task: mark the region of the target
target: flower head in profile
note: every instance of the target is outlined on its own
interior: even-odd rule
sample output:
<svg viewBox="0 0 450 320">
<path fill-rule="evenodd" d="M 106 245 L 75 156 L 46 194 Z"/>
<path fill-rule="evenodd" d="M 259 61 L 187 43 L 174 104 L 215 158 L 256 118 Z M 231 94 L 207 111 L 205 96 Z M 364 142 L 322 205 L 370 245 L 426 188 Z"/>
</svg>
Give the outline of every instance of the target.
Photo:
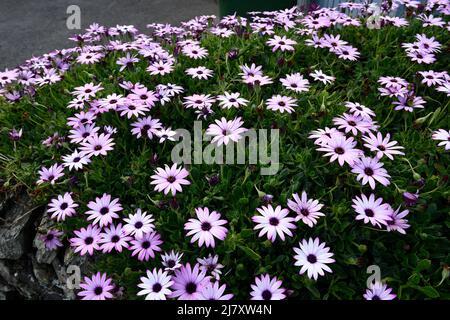
<svg viewBox="0 0 450 320">
<path fill-rule="evenodd" d="M 295 261 L 295 265 L 301 267 L 300 274 L 307 273 L 308 278 L 317 280 L 319 275 L 322 276 L 326 273 L 323 271 L 332 272 L 332 271 L 327 264 L 333 263 L 336 261 L 330 257 L 334 256 L 330 251 L 330 247 L 325 247 L 326 243 L 320 243 L 319 237 L 314 239 L 310 238 L 308 240 L 304 239 L 299 243 L 299 248 L 295 247 L 294 250 L 296 254 L 294 257 Z"/>
<path fill-rule="evenodd" d="M 231 141 L 237 142 L 238 140 L 242 138 L 241 134 L 247 131 L 248 129 L 242 127 L 243 123 L 242 119 L 239 117 L 232 120 L 228 121 L 223 117 L 219 120 L 215 120 L 215 124 L 211 124 L 206 131 L 207 135 L 213 136 L 211 143 L 215 143 L 219 146 L 223 145 L 221 144 L 227 145 Z"/>
<path fill-rule="evenodd" d="M 200 300 L 202 297 L 202 291 L 210 282 L 210 277 L 206 276 L 206 272 L 200 270 L 198 263 L 192 269 L 190 264 L 188 263 L 185 265 L 181 266 L 181 268 L 177 269 L 172 277 L 174 283 L 172 286 L 173 292 L 171 296 L 173 298 L 178 298 L 178 300 Z"/>
<path fill-rule="evenodd" d="M 44 167 L 42 167 L 38 172 L 40 176 L 39 180 L 37 182 L 38 185 L 46 182 L 51 184 L 53 185 L 60 177 L 65 176 L 63 172 L 64 168 L 63 166 L 58 164 L 55 164 L 48 168 Z"/>
<path fill-rule="evenodd" d="M 111 195 L 104 193 L 100 199 L 100 197 L 96 197 L 95 201 L 91 201 L 86 205 L 90 210 L 86 212 L 88 216 L 87 220 L 93 220 L 93 224 L 97 224 L 101 227 L 107 226 L 112 223 L 113 219 L 119 218 L 118 212 L 123 210 L 118 198 L 111 200 Z"/>
<path fill-rule="evenodd" d="M 166 300 L 167 298 L 172 292 L 170 288 L 174 283 L 171 279 L 171 277 L 168 272 L 161 269 L 154 268 L 153 271 L 147 270 L 145 277 L 140 277 L 141 283 L 137 284 L 142 290 L 137 293 L 138 297 L 139 296 L 145 295 L 145 300 Z"/>
<path fill-rule="evenodd" d="M 61 242 L 60 238 L 64 233 L 64 232 L 56 230 L 47 230 L 49 231 L 45 234 L 40 236 L 40 240 L 44 242 L 45 248 L 48 250 L 54 250 L 58 248 L 58 247 L 62 247 L 63 245 Z"/>
<path fill-rule="evenodd" d="M 251 293 L 251 300 L 266 300 L 264 301 L 273 300 L 282 300 L 286 297 L 285 293 L 285 289 L 281 287 L 283 282 L 275 277 L 271 278 L 268 274 L 265 274 L 255 278 L 255 283 L 251 285 L 252 292 Z"/>
<path fill-rule="evenodd" d="M 185 179 L 189 174 L 187 170 L 181 167 L 179 167 L 176 163 L 171 166 L 165 165 L 165 168 L 158 168 L 155 170 L 155 174 L 151 176 L 152 181 L 150 183 L 155 186 L 155 191 L 164 192 L 165 195 L 171 192 L 174 197 L 177 192 L 182 192 L 182 185 L 190 185 L 191 183 Z"/>
<path fill-rule="evenodd" d="M 288 207 L 297 214 L 295 221 L 299 221 L 300 220 L 304 223 L 310 227 L 312 227 L 317 223 L 317 219 L 324 215 L 320 210 L 322 209 L 323 205 L 317 200 L 312 199 L 308 199 L 307 195 L 305 191 L 303 191 L 300 198 L 297 193 L 293 194 L 293 200 L 288 199 Z"/>
<path fill-rule="evenodd" d="M 280 206 L 278 206 L 274 209 L 270 203 L 267 207 L 265 206 L 256 209 L 260 215 L 256 215 L 252 217 L 252 221 L 257 224 L 256 225 L 253 230 L 257 230 L 261 229 L 258 235 L 260 237 L 267 235 L 267 237 L 270 241 L 274 242 L 278 236 L 283 242 L 285 239 L 285 234 L 290 237 L 294 236 L 291 230 L 297 227 L 292 223 L 296 220 L 292 217 L 288 217 L 289 211 L 288 209 L 284 209 Z"/>
<path fill-rule="evenodd" d="M 63 195 L 58 195 L 57 198 L 51 200 L 50 205 L 49 203 L 47 212 L 50 214 L 52 219 L 56 219 L 58 221 L 64 221 L 68 217 L 74 216 L 76 212 L 75 208 L 79 205 L 75 203 L 72 198 L 71 193 L 67 192 Z"/>
<path fill-rule="evenodd" d="M 198 241 L 198 246 L 200 247 L 203 245 L 214 248 L 215 246 L 215 238 L 223 241 L 227 235 L 228 231 L 223 225 L 228 221 L 221 219 L 221 214 L 215 211 L 210 212 L 208 207 L 203 208 L 196 208 L 195 210 L 197 218 L 192 218 L 185 224 L 184 228 L 187 232 L 187 236 L 192 236 L 191 243 Z"/>
<path fill-rule="evenodd" d="M 368 199 L 363 193 L 360 197 L 356 196 L 353 200 L 353 204 L 352 206 L 356 213 L 357 213 L 356 220 L 362 220 L 366 223 L 370 223 L 375 226 L 381 227 L 381 225 L 386 226 L 391 219 L 392 209 L 389 204 L 383 203 L 383 199 L 381 198 L 376 199 L 374 194 L 370 195 Z"/>
<path fill-rule="evenodd" d="M 392 300 L 396 298 L 396 295 L 392 293 L 392 289 L 387 287 L 387 285 L 380 282 L 377 282 L 370 284 L 366 291 L 366 293 L 362 296 L 367 300 Z"/>
<path fill-rule="evenodd" d="M 131 245 L 129 249 L 132 253 L 132 257 L 137 255 L 138 261 L 148 261 L 150 257 L 153 258 L 155 257 L 155 252 L 160 252 L 161 250 L 160 246 L 163 242 L 161 239 L 159 234 L 155 232 L 145 233 L 141 238 L 135 238 L 135 240 L 131 240 Z"/>
<path fill-rule="evenodd" d="M 80 283 L 80 287 L 83 289 L 78 294 L 79 297 L 82 297 L 82 300 L 105 300 L 114 298 L 112 292 L 114 288 L 111 278 L 108 278 L 106 273 L 102 273 L 98 272 L 98 273 L 92 276 L 91 278 L 87 277 L 84 278 L 84 282 Z"/>
<path fill-rule="evenodd" d="M 400 207 L 399 206 L 396 210 L 391 212 L 391 220 L 387 221 L 387 226 L 386 226 L 388 231 L 396 231 L 402 234 L 406 234 L 405 230 L 409 228 L 410 226 L 407 219 L 404 218 L 409 214 L 409 210 L 405 209 L 407 210 L 400 211 Z"/>
</svg>

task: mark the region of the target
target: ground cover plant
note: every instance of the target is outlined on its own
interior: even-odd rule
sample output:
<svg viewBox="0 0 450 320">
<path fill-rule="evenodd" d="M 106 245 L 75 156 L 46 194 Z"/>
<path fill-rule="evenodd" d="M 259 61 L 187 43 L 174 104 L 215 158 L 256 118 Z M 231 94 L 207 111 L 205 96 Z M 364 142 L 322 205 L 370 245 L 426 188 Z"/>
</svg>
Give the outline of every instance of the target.
<svg viewBox="0 0 450 320">
<path fill-rule="evenodd" d="M 448 298 L 449 201 L 448 174 L 450 139 L 448 108 L 450 92 L 449 1 L 429 0 L 424 6 L 415 1 L 383 1 L 381 6 L 342 2 L 338 8 L 302 12 L 295 8 L 274 12 L 252 12 L 249 18 L 200 16 L 177 27 L 151 23 L 143 34 L 131 26 L 106 27 L 95 24 L 72 39 L 77 46 L 30 59 L 16 69 L 0 72 L 0 157 L 2 190 L 26 189 L 37 205 L 45 206 L 54 226 L 40 233 L 49 251 L 69 247 L 92 261 L 91 273 L 85 274 L 78 294 L 81 299 L 401 299 Z M 234 164 L 176 163 L 171 152 L 176 145 L 178 128 L 194 133 L 194 121 L 202 122 L 203 147 L 236 145 L 252 129 L 274 129 L 278 134 L 278 171 L 265 176 L 260 170 L 275 163 Z M 368 270 L 378 270 L 375 280 L 367 284 Z M 405 8 L 404 18 L 390 14 L 400 6 Z"/>
</svg>

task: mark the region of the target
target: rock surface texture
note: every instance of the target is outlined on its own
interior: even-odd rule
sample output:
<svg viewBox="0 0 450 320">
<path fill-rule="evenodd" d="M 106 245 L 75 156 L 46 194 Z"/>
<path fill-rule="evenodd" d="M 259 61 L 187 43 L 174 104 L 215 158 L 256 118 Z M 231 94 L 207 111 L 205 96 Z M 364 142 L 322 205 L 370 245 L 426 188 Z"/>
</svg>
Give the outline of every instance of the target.
<svg viewBox="0 0 450 320">
<path fill-rule="evenodd" d="M 41 234 L 46 234 L 48 230 L 54 227 L 54 222 L 48 218 L 45 208 L 33 206 L 32 198 L 24 191 L 16 193 L 10 193 L 4 192 L 0 194 L 0 300 L 13 299 L 42 299 L 46 300 L 63 299 L 75 299 L 76 292 L 77 275 L 82 274 L 89 268 L 89 262 L 85 258 L 74 255 L 68 244 L 67 240 L 63 241 L 64 246 L 56 250 L 48 251 L 40 238 Z"/>
</svg>

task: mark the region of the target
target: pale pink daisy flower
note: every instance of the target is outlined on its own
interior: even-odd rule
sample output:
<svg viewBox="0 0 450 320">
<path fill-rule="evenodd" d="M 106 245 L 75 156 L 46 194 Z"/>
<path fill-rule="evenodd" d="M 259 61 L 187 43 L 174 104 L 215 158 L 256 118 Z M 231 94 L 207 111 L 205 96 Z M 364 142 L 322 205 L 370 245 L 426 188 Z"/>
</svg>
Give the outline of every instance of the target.
<svg viewBox="0 0 450 320">
<path fill-rule="evenodd" d="M 310 76 L 314 79 L 312 80 L 321 82 L 326 85 L 327 84 L 334 82 L 335 78 L 336 77 L 330 76 L 329 76 L 323 73 L 322 70 L 315 70 L 314 72 L 310 73 Z"/>
<path fill-rule="evenodd" d="M 233 294 L 224 294 L 224 293 L 226 289 L 226 284 L 220 285 L 218 281 L 215 281 L 217 282 L 207 284 L 202 290 L 201 293 L 202 297 L 200 298 L 203 300 L 230 300 L 233 298 Z"/>
<path fill-rule="evenodd" d="M 181 266 L 181 268 L 177 269 L 172 277 L 174 283 L 172 286 L 173 292 L 170 298 L 178 298 L 178 300 L 198 300 L 202 298 L 202 289 L 210 283 L 210 277 L 206 276 L 205 272 L 200 270 L 197 263 L 192 269 L 191 266 L 188 262 L 185 266 Z"/>
<path fill-rule="evenodd" d="M 231 108 L 238 108 L 241 106 L 246 106 L 249 101 L 241 97 L 239 92 L 233 93 L 224 92 L 223 96 L 222 94 L 217 96 L 217 100 L 220 101 L 219 104 L 222 108 L 230 109 Z"/>
<path fill-rule="evenodd" d="M 101 244 L 100 249 L 105 253 L 110 253 L 113 249 L 118 252 L 122 252 L 123 248 L 129 248 L 129 243 L 133 238 L 127 235 L 125 231 L 120 223 L 116 226 L 112 224 L 108 227 L 104 227 L 104 232 L 100 234 L 101 238 L 99 242 Z"/>
<path fill-rule="evenodd" d="M 187 45 L 182 48 L 182 53 L 188 57 L 194 59 L 200 59 L 205 58 L 208 54 L 208 53 L 207 49 L 203 48 L 198 45 L 192 44 L 194 45 Z"/>
<path fill-rule="evenodd" d="M 90 223 L 87 228 L 83 228 L 74 231 L 75 237 L 71 238 L 70 241 L 71 246 L 75 248 L 74 251 L 75 253 L 80 252 L 80 255 L 84 255 L 87 253 L 92 256 L 94 254 L 94 250 L 100 250 L 101 229 L 96 226 L 92 226 Z"/>
<path fill-rule="evenodd" d="M 293 217 L 288 217 L 289 210 L 278 206 L 274 209 L 270 203 L 267 207 L 265 206 L 256 209 L 260 215 L 256 215 L 252 217 L 252 221 L 257 224 L 256 225 L 253 230 L 257 230 L 261 229 L 258 235 L 260 238 L 266 234 L 268 239 L 273 242 L 276 240 L 277 236 L 281 238 L 282 241 L 285 241 L 285 234 L 290 237 L 294 236 L 291 230 L 297 228 L 292 222 L 296 221 Z"/>
<path fill-rule="evenodd" d="M 38 185 L 43 183 L 45 182 L 49 183 L 53 185 L 59 178 L 64 176 L 64 170 L 63 166 L 56 163 L 57 164 L 55 164 L 48 168 L 42 167 L 41 168 L 38 173 L 39 173 L 40 178 L 37 182 Z"/>
<path fill-rule="evenodd" d="M 81 112 L 75 114 L 74 117 L 70 117 L 66 120 L 68 120 L 67 125 L 76 128 L 83 125 L 92 124 L 97 116 L 93 113 L 88 111 L 88 112 L 81 111 Z"/>
<path fill-rule="evenodd" d="M 360 197 L 356 196 L 353 200 L 353 204 L 352 206 L 356 213 L 357 213 L 356 220 L 363 220 L 365 224 L 370 223 L 375 226 L 381 227 L 381 225 L 387 225 L 388 221 L 392 220 L 391 215 L 392 209 L 389 204 L 383 203 L 383 199 L 381 198 L 376 199 L 374 194 L 371 194 L 368 199 L 363 193 Z"/>
<path fill-rule="evenodd" d="M 70 135 L 67 137 L 69 137 L 71 142 L 79 144 L 77 143 L 85 142 L 87 138 L 97 133 L 100 129 L 99 127 L 95 126 L 94 122 L 93 124 L 89 124 L 81 125 L 69 131 Z"/>
<path fill-rule="evenodd" d="M 151 64 L 146 70 L 152 75 L 163 75 L 171 73 L 174 69 L 173 64 L 168 62 L 165 62 L 160 60 Z"/>
<path fill-rule="evenodd" d="M 399 146 L 397 141 L 390 141 L 390 135 L 389 133 L 383 138 L 382 134 L 379 131 L 375 136 L 373 133 L 369 132 L 367 136 L 362 136 L 365 143 L 364 146 L 368 148 L 371 152 L 376 152 L 376 156 L 379 160 L 384 156 L 388 157 L 391 160 L 393 160 L 393 155 L 404 155 L 404 153 L 399 150 L 405 149 L 401 146 Z"/>
<path fill-rule="evenodd" d="M 208 78 L 213 76 L 213 71 L 202 66 L 198 66 L 200 67 L 190 68 L 189 67 L 186 71 L 186 74 L 191 76 L 192 78 L 197 79 L 208 79 Z"/>
<path fill-rule="evenodd" d="M 126 218 L 123 219 L 126 223 L 123 228 L 126 233 L 137 238 L 142 238 L 143 235 L 154 231 L 155 227 L 153 223 L 155 221 L 152 214 L 148 214 L 144 210 L 144 212 L 138 207 L 135 214 L 131 214 Z"/>
<path fill-rule="evenodd" d="M 300 220 L 304 223 L 308 225 L 309 227 L 313 227 L 317 223 L 317 219 L 321 217 L 326 215 L 319 211 L 322 209 L 323 205 L 317 200 L 312 199 L 308 199 L 307 195 L 305 191 L 303 191 L 300 198 L 296 192 L 292 195 L 294 200 L 288 199 L 288 207 L 297 214 L 294 221 L 298 221 Z"/>
<path fill-rule="evenodd" d="M 161 254 L 161 262 L 163 266 L 164 266 L 166 271 L 173 271 L 181 267 L 182 267 L 181 260 L 183 253 L 177 252 L 173 250 L 172 250 L 168 253 Z"/>
<path fill-rule="evenodd" d="M 146 112 L 150 111 L 151 107 L 147 104 L 143 103 L 142 101 L 136 100 L 127 100 L 127 102 L 123 105 L 118 106 L 116 110 L 120 113 L 120 116 L 125 116 L 129 119 L 140 116 L 145 115 L 145 111 Z"/>
<path fill-rule="evenodd" d="M 210 124 L 206 131 L 207 135 L 213 136 L 211 143 L 215 143 L 219 146 L 223 145 L 221 144 L 227 145 L 231 141 L 237 142 L 238 140 L 242 138 L 242 133 L 246 132 L 248 129 L 242 127 L 243 123 L 242 119 L 239 117 L 232 120 L 228 121 L 223 117 L 219 120 L 215 120 L 215 124 Z"/>
<path fill-rule="evenodd" d="M 272 46 L 272 51 L 274 52 L 279 49 L 282 51 L 294 51 L 294 49 L 293 45 L 296 45 L 297 43 L 296 41 L 289 39 L 285 36 L 279 37 L 281 36 L 275 35 L 274 36 L 274 37 L 270 39 L 266 42 L 271 48 Z"/>
<path fill-rule="evenodd" d="M 393 109 L 396 110 L 404 110 L 408 112 L 413 112 L 415 108 L 416 109 L 423 109 L 426 102 L 422 97 L 410 95 L 411 94 L 406 94 L 408 95 L 401 95 L 396 98 L 399 100 L 392 103 L 397 106 Z"/>
<path fill-rule="evenodd" d="M 345 106 L 349 109 L 349 112 L 356 116 L 359 116 L 363 118 L 370 118 L 375 117 L 376 114 L 369 108 L 361 104 L 352 102 L 345 102 Z"/>
<path fill-rule="evenodd" d="M 104 89 L 101 86 L 101 84 L 95 85 L 91 82 L 82 86 L 76 87 L 72 93 L 73 96 L 74 94 L 77 98 L 85 100 L 95 97 L 96 93 Z"/>
<path fill-rule="evenodd" d="M 264 301 L 273 300 L 282 300 L 286 298 L 285 289 L 281 287 L 283 282 L 275 277 L 271 278 L 268 274 L 264 274 L 259 277 L 255 277 L 255 284 L 251 285 L 252 292 L 250 293 L 251 297 L 251 300 L 266 300 Z"/>
<path fill-rule="evenodd" d="M 70 217 L 76 214 L 76 209 L 79 205 L 73 201 L 71 193 L 67 192 L 63 195 L 59 195 L 49 203 L 47 212 L 50 214 L 52 219 L 56 219 L 58 221 L 65 221 L 66 217 Z"/>
<path fill-rule="evenodd" d="M 92 224 L 97 224 L 101 227 L 107 226 L 112 223 L 113 219 L 119 218 L 118 212 L 123 210 L 118 198 L 111 200 L 111 195 L 104 193 L 100 199 L 100 197 L 96 197 L 95 201 L 91 201 L 86 205 L 90 210 L 84 213 L 88 216 L 87 220 L 94 220 Z"/>
<path fill-rule="evenodd" d="M 333 118 L 333 123 L 340 129 L 344 129 L 345 133 L 351 132 L 355 136 L 359 133 L 367 133 L 376 128 L 373 121 L 372 122 L 369 118 L 365 118 L 352 114 L 345 113 L 340 116 Z"/>
<path fill-rule="evenodd" d="M 332 271 L 330 267 L 326 264 L 334 263 L 336 261 L 331 258 L 334 254 L 330 252 L 330 248 L 324 246 L 326 245 L 323 241 L 321 244 L 319 238 L 314 239 L 310 238 L 308 240 L 304 239 L 299 243 L 299 248 L 293 247 L 296 254 L 294 257 L 295 261 L 294 265 L 301 267 L 299 273 L 302 274 L 306 272 L 309 278 L 317 280 L 319 275 L 324 276 L 326 271 L 331 273 Z"/>
<path fill-rule="evenodd" d="M 175 141 L 176 140 L 175 135 L 176 137 L 177 132 L 171 129 L 171 127 L 162 127 L 161 129 L 156 132 L 156 135 L 159 139 L 159 143 L 162 143 L 167 140 L 171 141 Z"/>
<path fill-rule="evenodd" d="M 210 212 L 207 207 L 204 208 L 195 208 L 197 219 L 192 218 L 185 224 L 184 228 L 187 232 L 186 236 L 193 236 L 190 242 L 193 243 L 198 241 L 198 246 L 201 247 L 204 243 L 206 247 L 215 247 L 215 238 L 223 241 L 227 235 L 228 231 L 223 225 L 228 221 L 221 219 L 221 214 L 215 211 Z"/>
<path fill-rule="evenodd" d="M 311 131 L 310 136 L 309 134 L 308 138 L 313 139 L 315 144 L 321 146 L 326 145 L 332 140 L 334 136 L 339 136 L 344 137 L 344 134 L 340 131 L 333 127 L 331 128 L 325 127 L 325 129 L 319 129 Z"/>
<path fill-rule="evenodd" d="M 207 107 L 211 107 L 212 105 L 216 100 L 208 94 L 209 95 L 201 94 L 193 94 L 195 95 L 185 97 L 184 100 L 183 105 L 187 108 L 201 109 Z"/>
<path fill-rule="evenodd" d="M 158 168 L 154 171 L 156 175 L 152 175 L 151 178 L 152 179 L 151 184 L 155 184 L 155 191 L 164 192 L 165 195 L 171 192 L 174 197 L 177 191 L 182 193 L 182 185 L 190 185 L 191 183 L 185 179 L 189 174 L 187 170 L 181 167 L 179 167 L 176 163 L 171 166 L 165 165 L 165 168 Z"/>
<path fill-rule="evenodd" d="M 81 142 L 81 146 L 80 149 L 83 154 L 89 157 L 102 155 L 106 156 L 108 151 L 112 151 L 115 144 L 109 134 L 99 134 L 95 133 L 86 138 L 85 142 Z"/>
<path fill-rule="evenodd" d="M 113 297 L 112 291 L 113 291 L 115 287 L 112 282 L 112 279 L 108 278 L 106 273 L 102 273 L 98 272 L 98 273 L 94 275 L 90 278 L 88 277 L 84 277 L 84 282 L 80 283 L 80 288 L 84 290 L 78 292 L 78 296 L 83 298 L 81 300 L 103 300 L 112 299 Z"/>
<path fill-rule="evenodd" d="M 154 268 L 153 271 L 147 270 L 146 277 L 141 277 L 140 279 L 141 283 L 138 284 L 138 287 L 143 289 L 137 293 L 138 296 L 145 295 L 145 300 L 166 300 L 167 298 L 173 292 L 169 289 L 174 283 L 171 278 L 167 271 L 164 271 L 161 269 Z"/>
<path fill-rule="evenodd" d="M 439 129 L 435 131 L 434 130 L 432 137 L 433 140 L 440 141 L 438 144 L 438 146 L 442 146 L 446 149 L 444 150 L 450 150 L 450 130 Z"/>
<path fill-rule="evenodd" d="M 405 230 L 409 228 L 410 226 L 407 219 L 403 219 L 409 214 L 409 210 L 404 210 L 400 212 L 400 208 L 399 206 L 396 210 L 391 212 L 391 218 L 392 219 L 387 222 L 387 231 L 396 231 L 402 234 L 406 234 Z"/>
<path fill-rule="evenodd" d="M 353 137 L 347 138 L 344 136 L 333 136 L 326 145 L 322 145 L 320 148 L 316 149 L 320 151 L 326 152 L 324 156 L 330 156 L 330 162 L 337 160 L 341 167 L 345 162 L 351 165 L 360 157 L 364 154 L 362 151 L 356 148 L 356 141 L 354 141 Z"/>
<path fill-rule="evenodd" d="M 284 113 L 284 112 L 291 113 L 295 110 L 292 108 L 297 106 L 296 101 L 295 99 L 287 96 L 275 95 L 268 99 L 266 103 L 267 105 L 267 109 Z"/>
<path fill-rule="evenodd" d="M 160 238 L 159 234 L 155 232 L 145 233 L 141 238 L 136 238 L 135 240 L 131 240 L 131 245 L 129 248 L 130 251 L 132 251 L 132 257 L 137 255 L 138 261 L 147 261 L 151 258 L 155 258 L 155 252 L 160 252 L 161 250 L 160 245 L 164 242 Z"/>
<path fill-rule="evenodd" d="M 389 180 L 390 176 L 387 172 L 383 167 L 383 163 L 379 162 L 377 158 L 363 157 L 354 161 L 351 172 L 357 174 L 357 180 L 359 181 L 361 180 L 362 185 L 366 185 L 368 182 L 372 189 L 375 189 L 376 181 L 385 186 L 390 184 Z"/>
<path fill-rule="evenodd" d="M 63 164 L 64 167 L 68 167 L 70 171 L 74 169 L 77 171 L 83 167 L 83 166 L 88 164 L 91 160 L 83 153 L 78 152 L 78 150 L 75 150 L 72 154 L 64 156 L 62 156 Z"/>
<path fill-rule="evenodd" d="M 133 127 L 130 132 L 138 138 L 144 137 L 148 137 L 149 139 L 153 139 L 153 136 L 157 134 L 158 132 L 162 127 L 162 125 L 159 119 L 155 119 L 150 116 L 142 118 L 138 118 L 137 121 L 131 124 L 132 128 Z"/>
<path fill-rule="evenodd" d="M 362 296 L 367 300 L 392 300 L 396 298 L 396 295 L 392 293 L 392 289 L 387 287 L 387 285 L 380 282 L 374 282 L 376 283 L 371 283 L 367 289 L 365 294 Z"/>
<path fill-rule="evenodd" d="M 309 81 L 303 77 L 304 76 L 299 73 L 292 73 L 294 74 L 289 74 L 284 78 L 280 79 L 280 81 L 284 87 L 297 93 L 306 92 L 309 90 L 309 85 L 310 87 Z"/>
</svg>

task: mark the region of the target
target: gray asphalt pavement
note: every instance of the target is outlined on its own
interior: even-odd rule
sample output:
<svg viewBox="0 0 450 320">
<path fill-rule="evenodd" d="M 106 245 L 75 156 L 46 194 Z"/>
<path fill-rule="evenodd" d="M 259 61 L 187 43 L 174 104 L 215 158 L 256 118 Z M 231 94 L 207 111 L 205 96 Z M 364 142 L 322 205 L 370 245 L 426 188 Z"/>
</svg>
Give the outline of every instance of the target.
<svg viewBox="0 0 450 320">
<path fill-rule="evenodd" d="M 68 5 L 78 5 L 81 10 L 81 28 L 84 29 L 94 22 L 107 26 L 114 26 L 118 24 L 134 24 L 139 30 L 144 31 L 147 24 L 153 22 L 177 24 L 199 15 L 208 14 L 218 15 L 218 7 L 217 0 L 0 0 L 0 70 L 7 68 L 13 68 L 34 55 L 40 55 L 55 49 L 60 49 L 72 46 L 75 44 L 67 39 L 71 35 L 78 32 L 78 30 L 68 30 L 66 26 L 66 20 L 69 16 L 66 12 Z"/>
</svg>

